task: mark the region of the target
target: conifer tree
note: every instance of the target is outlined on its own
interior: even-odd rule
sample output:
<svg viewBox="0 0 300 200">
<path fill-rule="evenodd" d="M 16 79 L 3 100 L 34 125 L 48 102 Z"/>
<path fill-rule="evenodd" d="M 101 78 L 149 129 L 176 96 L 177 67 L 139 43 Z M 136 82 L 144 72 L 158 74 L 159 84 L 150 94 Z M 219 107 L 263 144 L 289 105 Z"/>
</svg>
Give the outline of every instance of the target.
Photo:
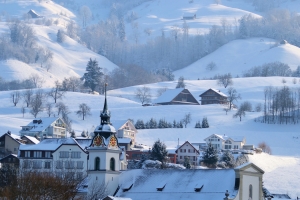
<svg viewBox="0 0 300 200">
<path fill-rule="evenodd" d="M 204 117 L 202 121 L 202 128 L 209 128 L 209 124 L 207 118 L 208 117 Z"/>
<path fill-rule="evenodd" d="M 235 164 L 235 159 L 230 151 L 225 151 L 223 155 L 221 160 L 225 162 L 226 163 L 226 167 L 231 168 L 233 168 Z"/>
<path fill-rule="evenodd" d="M 164 164 L 167 158 L 168 152 L 166 149 L 166 145 L 158 139 L 154 144 L 153 144 L 150 158 L 153 160 L 157 160 L 161 162 L 162 162 L 162 169 L 164 166 Z"/>
<path fill-rule="evenodd" d="M 211 143 L 210 144 L 209 142 L 208 147 L 204 152 L 202 159 L 202 161 L 207 167 L 212 168 L 216 168 L 216 164 L 218 160 L 218 155 L 216 149 L 215 150 Z"/>
<path fill-rule="evenodd" d="M 192 168 L 191 167 L 190 160 L 188 156 L 186 156 L 185 158 L 184 156 L 184 161 L 183 166 L 187 168 L 188 169 Z"/>
<path fill-rule="evenodd" d="M 153 118 L 151 118 L 149 122 L 149 128 L 152 129 L 156 129 L 157 127 L 157 123 L 155 119 Z"/>
<path fill-rule="evenodd" d="M 95 91 L 96 86 L 100 86 L 104 74 L 101 71 L 102 68 L 99 67 L 97 62 L 95 58 L 95 60 L 92 60 L 91 57 L 87 65 L 86 70 L 86 74 L 85 72 L 82 78 L 84 81 L 84 85 L 85 87 L 89 87 L 92 91 Z"/>
</svg>

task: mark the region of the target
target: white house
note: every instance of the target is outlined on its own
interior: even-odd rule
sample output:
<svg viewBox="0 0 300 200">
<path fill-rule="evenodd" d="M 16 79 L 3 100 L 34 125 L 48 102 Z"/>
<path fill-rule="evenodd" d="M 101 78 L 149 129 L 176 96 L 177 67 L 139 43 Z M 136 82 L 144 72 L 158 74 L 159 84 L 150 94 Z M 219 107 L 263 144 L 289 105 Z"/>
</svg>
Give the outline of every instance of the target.
<svg viewBox="0 0 300 200">
<path fill-rule="evenodd" d="M 74 138 L 46 138 L 39 143 L 35 145 L 21 145 L 19 150 L 20 168 L 23 170 L 34 170 L 44 172 L 52 172 L 58 175 L 62 175 L 66 173 L 73 173 L 76 177 L 80 179 L 87 175 L 87 166 L 88 152 L 83 148 L 77 142 Z"/>
<path fill-rule="evenodd" d="M 242 149 L 244 144 L 246 144 L 246 139 L 242 136 L 228 136 L 224 134 L 224 135 L 213 134 L 203 140 L 208 144 L 209 143 L 211 143 L 214 148 L 218 150 L 225 149 L 229 149 L 227 150 L 234 149 Z"/>
<path fill-rule="evenodd" d="M 26 136 L 31 136 L 39 138 L 65 138 L 66 136 L 66 130 L 65 128 L 66 126 L 63 120 L 59 118 L 55 117 L 46 117 L 48 118 L 43 118 L 35 119 L 25 126 L 21 126 L 22 128 L 19 132 L 21 136 L 28 135 Z"/>
<path fill-rule="evenodd" d="M 263 200 L 262 185 L 262 179 L 264 171 L 252 163 L 247 163 L 235 169 L 200 169 L 178 170 L 174 169 L 164 170 L 144 170 L 142 169 L 126 171 L 120 175 L 120 188 L 115 196 L 117 197 L 148 200 L 159 199 L 169 199 L 208 200 L 224 200 L 227 195 L 229 200 Z"/>
<path fill-rule="evenodd" d="M 130 120 L 113 120 L 112 123 L 116 130 L 118 139 L 121 146 L 126 146 L 126 150 L 129 150 L 130 147 L 134 146 L 136 142 L 136 138 L 137 130 L 134 125 Z M 131 140 L 127 140 L 128 137 Z"/>
<path fill-rule="evenodd" d="M 177 159 L 176 159 L 178 163 L 183 163 L 186 156 L 187 157 L 188 157 L 192 165 L 197 165 L 197 158 L 200 154 L 199 150 L 192 145 L 192 144 L 187 141 L 179 147 L 177 149 L 175 152 L 177 153 Z"/>
</svg>

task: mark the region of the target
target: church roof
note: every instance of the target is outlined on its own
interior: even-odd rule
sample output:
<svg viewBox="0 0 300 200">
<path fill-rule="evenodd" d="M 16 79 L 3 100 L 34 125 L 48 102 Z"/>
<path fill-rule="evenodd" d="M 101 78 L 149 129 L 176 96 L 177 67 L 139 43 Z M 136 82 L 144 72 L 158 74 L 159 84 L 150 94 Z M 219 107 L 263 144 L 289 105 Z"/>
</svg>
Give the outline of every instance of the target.
<svg viewBox="0 0 300 200">
<path fill-rule="evenodd" d="M 124 171 L 120 176 L 120 189 L 116 196 L 123 197 L 146 200 L 161 199 L 171 199 L 208 200 L 223 199 L 227 189 L 230 195 L 229 198 L 234 198 L 238 191 L 234 189 L 235 181 L 235 173 L 234 169 L 207 169 L 185 170 L 177 170 L 173 169 L 167 170 L 145 170 L 140 169 L 136 170 Z M 129 189 L 128 185 L 132 186 L 128 191 L 124 192 L 124 189 Z M 194 191 L 197 189 L 201 191 L 198 192 Z"/>
</svg>

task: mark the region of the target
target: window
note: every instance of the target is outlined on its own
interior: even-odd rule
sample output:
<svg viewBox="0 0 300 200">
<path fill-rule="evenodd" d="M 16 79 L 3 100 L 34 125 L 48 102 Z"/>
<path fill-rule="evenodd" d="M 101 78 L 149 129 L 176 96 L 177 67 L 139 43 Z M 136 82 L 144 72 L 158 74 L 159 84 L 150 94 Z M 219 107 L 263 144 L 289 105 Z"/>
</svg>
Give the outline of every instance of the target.
<svg viewBox="0 0 300 200">
<path fill-rule="evenodd" d="M 182 159 L 182 156 L 180 156 L 180 159 Z"/>
<path fill-rule="evenodd" d="M 42 152 L 40 151 L 34 151 L 34 157 L 37 158 L 41 158 L 42 156 Z"/>
<path fill-rule="evenodd" d="M 65 168 L 68 169 L 74 169 L 74 161 L 65 161 Z"/>
<path fill-rule="evenodd" d="M 100 159 L 101 158 L 97 157 L 95 159 L 95 170 L 100 170 Z"/>
<path fill-rule="evenodd" d="M 46 169 L 50 169 L 51 167 L 51 162 L 48 161 L 44 163 L 44 168 Z"/>
<path fill-rule="evenodd" d="M 56 168 L 58 169 L 62 169 L 63 167 L 63 161 L 56 161 Z"/>
<path fill-rule="evenodd" d="M 23 163 L 23 167 L 26 169 L 30 168 L 30 161 L 28 160 L 24 160 Z"/>
<path fill-rule="evenodd" d="M 63 158 L 69 158 L 69 152 L 67 151 L 60 151 L 59 154 L 60 152 L 60 156 L 58 157 Z"/>
<path fill-rule="evenodd" d="M 45 152 L 45 157 L 47 158 L 51 158 L 51 152 Z"/>
<path fill-rule="evenodd" d="M 180 152 L 182 152 L 182 149 L 180 149 Z"/>
<path fill-rule="evenodd" d="M 190 149 L 188 149 L 189 154 L 190 153 Z"/>
<path fill-rule="evenodd" d="M 33 169 L 41 169 L 42 167 L 42 161 L 33 161 Z"/>
<path fill-rule="evenodd" d="M 184 152 L 186 152 L 186 149 L 184 149 Z"/>
<path fill-rule="evenodd" d="M 249 188 L 249 200 L 252 200 L 252 185 L 250 183 Z"/>
<path fill-rule="evenodd" d="M 238 149 L 238 145 L 234 145 L 234 149 Z"/>
<path fill-rule="evenodd" d="M 110 170 L 115 171 L 115 160 L 116 159 L 112 158 L 110 160 Z"/>
<path fill-rule="evenodd" d="M 30 151 L 25 151 L 25 157 L 30 157 Z"/>
<path fill-rule="evenodd" d="M 83 169 L 83 163 L 85 162 L 81 161 L 77 161 L 77 169 Z"/>
<path fill-rule="evenodd" d="M 76 152 L 78 151 L 74 152 L 71 152 L 71 158 L 81 158 L 81 152 Z"/>
</svg>

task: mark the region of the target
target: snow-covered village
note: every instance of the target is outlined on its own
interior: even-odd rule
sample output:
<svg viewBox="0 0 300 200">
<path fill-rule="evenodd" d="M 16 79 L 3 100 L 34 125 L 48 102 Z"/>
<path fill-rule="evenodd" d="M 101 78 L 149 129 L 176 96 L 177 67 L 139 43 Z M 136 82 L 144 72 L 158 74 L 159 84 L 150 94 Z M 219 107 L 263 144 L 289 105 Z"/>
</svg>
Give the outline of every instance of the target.
<svg viewBox="0 0 300 200">
<path fill-rule="evenodd" d="M 0 0 L 0 200 L 49 200 L 155 200 L 269 200 L 300 199 L 300 0 L 85 0 Z"/>
</svg>

